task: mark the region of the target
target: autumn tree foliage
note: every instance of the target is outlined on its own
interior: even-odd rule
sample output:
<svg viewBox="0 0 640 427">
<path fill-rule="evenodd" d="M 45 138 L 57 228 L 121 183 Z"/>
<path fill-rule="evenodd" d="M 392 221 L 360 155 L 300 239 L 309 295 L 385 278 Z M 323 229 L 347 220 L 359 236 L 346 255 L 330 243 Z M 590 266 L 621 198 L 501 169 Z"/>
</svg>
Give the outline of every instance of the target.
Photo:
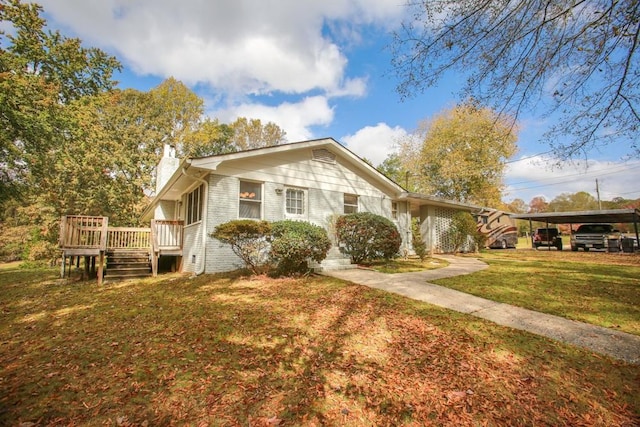
<svg viewBox="0 0 640 427">
<path fill-rule="evenodd" d="M 640 9 L 637 0 L 610 1 L 606 0 L 578 1 L 563 0 L 519 1 L 430 0 L 407 3 L 410 12 L 401 29 L 395 33 L 393 48 L 393 65 L 400 79 L 398 91 L 405 98 L 435 85 L 451 70 L 460 72 L 467 79 L 462 91 L 464 97 L 472 96 L 483 103 L 517 118 L 521 113 L 539 108 L 546 114 L 558 113 L 560 118 L 547 134 L 546 139 L 558 156 L 566 158 L 586 153 L 591 149 L 613 144 L 626 149 L 629 155 L 637 157 L 640 153 L 637 135 L 640 124 L 640 62 L 637 57 L 638 43 L 640 39 Z"/>
<path fill-rule="evenodd" d="M 410 172 L 411 187 L 416 191 L 448 199 L 488 206 L 496 206 L 500 204 L 506 160 L 516 152 L 516 136 L 514 128 L 490 109 L 479 106 L 472 101 L 445 111 L 428 121 L 423 122 L 418 130 L 400 143 L 400 155 L 404 168 Z"/>
<path fill-rule="evenodd" d="M 286 132 L 270 121 L 264 125 L 260 119 L 248 119 L 243 117 L 239 117 L 230 125 L 233 130 L 232 142 L 236 151 L 240 151 L 277 145 L 286 142 Z"/>
<path fill-rule="evenodd" d="M 547 211 L 550 212 L 566 212 L 573 211 L 596 210 L 599 208 L 598 202 L 595 197 L 588 193 L 583 191 L 575 193 L 563 193 L 557 196 L 548 204 Z"/>
<path fill-rule="evenodd" d="M 540 213 L 547 212 L 549 203 L 546 200 L 544 196 L 537 196 L 533 198 L 532 198 L 529 204 L 529 213 Z"/>
<path fill-rule="evenodd" d="M 58 160 L 58 155 L 67 146 L 69 130 L 73 123 L 69 104 L 85 97 L 98 95 L 114 87 L 113 72 L 120 67 L 118 61 L 99 49 L 83 47 L 79 39 L 66 37 L 57 32 L 48 31 L 39 5 L 32 3 L 22 3 L 17 0 L 3 0 L 0 6 L 0 204 L 18 195 L 27 196 L 24 192 L 48 175 L 51 163 Z"/>
<path fill-rule="evenodd" d="M 110 217 L 110 224 L 125 226 L 138 225 L 139 217 L 155 187 L 154 171 L 166 143 L 174 146 L 179 157 L 199 157 L 282 143 L 285 133 L 275 124 L 240 118 L 228 125 L 204 116 L 204 101 L 181 82 L 171 76 L 147 92 L 131 89 L 119 90 L 111 77 L 120 67 L 119 61 L 98 49 L 84 47 L 80 40 L 47 30 L 42 8 L 35 3 L 23 3 L 17 0 L 0 0 L 0 222 L 6 221 L 17 206 L 48 213 L 54 219 L 66 214 L 106 215 Z M 52 243 L 56 239 L 48 233 L 36 233 Z M 238 137 L 245 141 L 243 145 L 236 144 Z"/>
</svg>

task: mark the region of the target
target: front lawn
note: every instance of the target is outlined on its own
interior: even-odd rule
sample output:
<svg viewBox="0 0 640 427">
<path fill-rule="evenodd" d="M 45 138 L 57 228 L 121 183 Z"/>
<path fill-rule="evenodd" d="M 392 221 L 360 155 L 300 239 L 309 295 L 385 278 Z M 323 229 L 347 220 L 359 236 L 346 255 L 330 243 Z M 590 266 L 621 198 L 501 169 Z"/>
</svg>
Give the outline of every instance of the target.
<svg viewBox="0 0 640 427">
<path fill-rule="evenodd" d="M 434 283 L 493 300 L 589 323 L 640 335 L 640 254 L 612 254 L 604 252 L 572 252 L 541 249 L 529 250 L 486 251 L 481 254 L 481 259 L 489 264 L 490 268 L 471 275 L 435 280 Z"/>
<path fill-rule="evenodd" d="M 640 368 L 546 339 L 373 289 L 319 276 L 296 279 L 204 275 L 194 278 L 180 275 L 107 283 L 100 288 L 93 282 L 67 282 L 56 277 L 57 270 L 27 271 L 13 267 L 0 270 L 0 425 L 112 425 L 125 426 L 216 425 L 269 426 L 278 425 L 579 425 L 632 426 L 640 424 Z"/>
</svg>

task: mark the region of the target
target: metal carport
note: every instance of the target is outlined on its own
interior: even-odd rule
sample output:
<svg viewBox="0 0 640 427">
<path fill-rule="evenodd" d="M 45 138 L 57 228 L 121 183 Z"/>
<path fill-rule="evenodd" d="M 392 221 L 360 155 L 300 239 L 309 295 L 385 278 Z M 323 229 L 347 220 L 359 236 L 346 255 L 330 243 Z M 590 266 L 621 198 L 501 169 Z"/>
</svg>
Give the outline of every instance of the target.
<svg viewBox="0 0 640 427">
<path fill-rule="evenodd" d="M 549 212 L 525 214 L 511 214 L 510 218 L 517 219 L 529 220 L 530 231 L 533 235 L 532 221 L 546 222 L 547 226 L 551 224 L 567 224 L 571 225 L 575 224 L 592 223 L 633 223 L 636 237 L 636 242 L 640 243 L 640 239 L 638 227 L 640 220 L 640 210 L 636 209 L 614 209 L 610 210 L 577 211 L 571 212 Z"/>
</svg>

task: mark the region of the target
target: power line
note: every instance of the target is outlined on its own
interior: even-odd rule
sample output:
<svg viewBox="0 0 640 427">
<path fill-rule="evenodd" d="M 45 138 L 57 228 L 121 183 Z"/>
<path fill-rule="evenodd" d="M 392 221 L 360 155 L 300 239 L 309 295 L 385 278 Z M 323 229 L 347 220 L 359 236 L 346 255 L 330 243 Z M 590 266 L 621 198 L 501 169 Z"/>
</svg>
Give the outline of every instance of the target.
<svg viewBox="0 0 640 427">
<path fill-rule="evenodd" d="M 515 163 L 533 158 L 538 157 L 542 155 L 551 153 L 554 151 L 552 150 L 548 150 L 550 151 L 543 152 L 536 154 L 520 158 L 521 159 L 517 159 L 505 161 L 505 164 Z"/>
<path fill-rule="evenodd" d="M 633 166 L 620 170 L 618 166 L 610 168 L 587 172 L 581 173 L 577 173 L 558 177 L 542 178 L 536 181 L 538 182 L 543 181 L 541 182 L 552 180 L 562 180 L 556 183 L 544 184 L 538 186 L 546 186 L 564 184 L 577 181 L 575 180 L 566 180 L 565 178 L 571 177 L 578 176 L 585 178 L 596 176 L 600 177 L 601 176 L 610 175 L 627 172 L 627 171 L 640 168 L 640 164 Z M 509 184 L 514 185 L 525 184 L 532 181 L 528 180 L 526 181 L 520 181 Z M 617 169 L 611 172 L 606 172 L 606 171 L 614 169 Z"/>
</svg>

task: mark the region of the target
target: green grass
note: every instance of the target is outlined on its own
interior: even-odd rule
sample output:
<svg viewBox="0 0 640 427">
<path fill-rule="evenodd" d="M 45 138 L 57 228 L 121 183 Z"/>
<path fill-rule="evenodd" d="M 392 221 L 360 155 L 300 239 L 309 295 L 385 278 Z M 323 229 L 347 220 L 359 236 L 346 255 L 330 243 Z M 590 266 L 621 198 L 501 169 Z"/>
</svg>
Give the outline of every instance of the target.
<svg viewBox="0 0 640 427">
<path fill-rule="evenodd" d="M 547 250 L 535 251 L 488 251 L 482 254 L 483 260 L 489 264 L 490 268 L 472 275 L 436 280 L 434 283 L 493 300 L 589 323 L 640 335 L 640 255 L 593 253 Z"/>
<path fill-rule="evenodd" d="M 640 423 L 640 368 L 546 339 L 391 294 L 325 277 L 278 279 L 232 275 L 205 275 L 194 278 L 175 274 L 149 279 L 107 283 L 100 288 L 93 282 L 58 280 L 56 270 L 23 270 L 13 267 L 0 269 L 0 425 L 164 425 L 346 425 L 584 425 L 631 426 Z"/>
</svg>

